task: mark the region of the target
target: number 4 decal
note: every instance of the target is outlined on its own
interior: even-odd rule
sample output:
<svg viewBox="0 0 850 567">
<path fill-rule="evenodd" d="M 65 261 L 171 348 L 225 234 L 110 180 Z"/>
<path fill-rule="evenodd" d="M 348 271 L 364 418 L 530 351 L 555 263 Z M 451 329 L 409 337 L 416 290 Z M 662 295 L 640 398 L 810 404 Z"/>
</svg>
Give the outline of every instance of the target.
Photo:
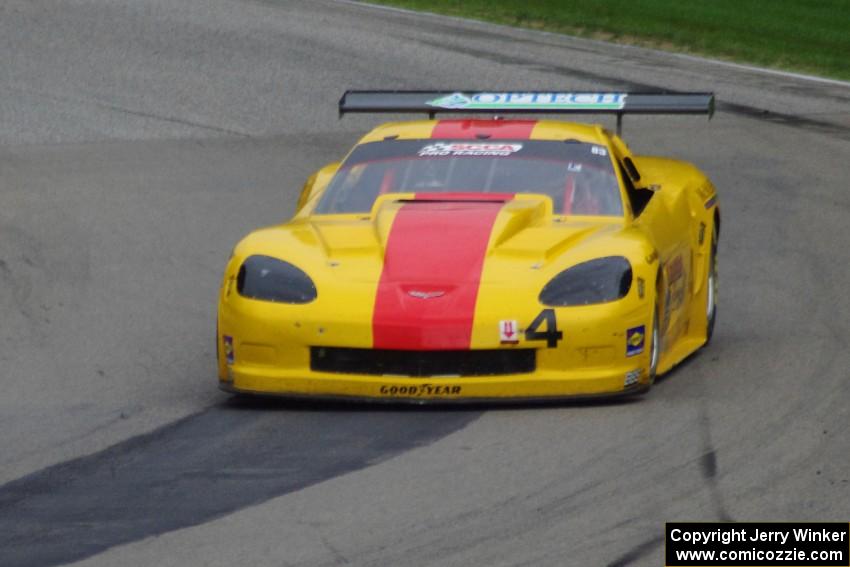
<svg viewBox="0 0 850 567">
<path fill-rule="evenodd" d="M 544 309 L 536 317 L 525 332 L 525 337 L 527 341 L 542 340 L 546 340 L 548 349 L 557 347 L 557 342 L 563 338 L 563 333 L 557 329 L 556 315 L 553 309 Z M 539 330 L 545 321 L 546 327 L 545 332 Z"/>
</svg>

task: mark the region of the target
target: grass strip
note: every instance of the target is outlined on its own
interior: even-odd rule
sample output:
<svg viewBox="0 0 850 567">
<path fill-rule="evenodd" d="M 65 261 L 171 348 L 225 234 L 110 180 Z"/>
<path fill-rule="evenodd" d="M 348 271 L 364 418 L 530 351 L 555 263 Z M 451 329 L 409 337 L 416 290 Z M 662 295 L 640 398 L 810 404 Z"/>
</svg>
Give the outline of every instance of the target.
<svg viewBox="0 0 850 567">
<path fill-rule="evenodd" d="M 369 2 L 493 22 L 508 25 L 702 55 L 733 61 L 842 79 L 850 81 L 850 0 L 636 0 L 527 0 L 522 2 L 514 0 L 368 0 Z"/>
</svg>

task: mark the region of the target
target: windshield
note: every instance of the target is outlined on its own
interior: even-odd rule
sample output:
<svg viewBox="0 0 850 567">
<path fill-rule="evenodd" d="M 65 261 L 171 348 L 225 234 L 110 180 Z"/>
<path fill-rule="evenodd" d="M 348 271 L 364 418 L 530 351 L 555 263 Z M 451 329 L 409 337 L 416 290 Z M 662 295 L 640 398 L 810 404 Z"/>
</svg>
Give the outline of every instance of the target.
<svg viewBox="0 0 850 567">
<path fill-rule="evenodd" d="M 356 147 L 338 170 L 315 210 L 316 214 L 369 212 L 377 196 L 389 193 L 536 193 L 551 196 L 556 214 L 623 216 L 622 196 L 606 146 L 573 141 L 509 140 L 385 140 L 362 144 Z"/>
</svg>

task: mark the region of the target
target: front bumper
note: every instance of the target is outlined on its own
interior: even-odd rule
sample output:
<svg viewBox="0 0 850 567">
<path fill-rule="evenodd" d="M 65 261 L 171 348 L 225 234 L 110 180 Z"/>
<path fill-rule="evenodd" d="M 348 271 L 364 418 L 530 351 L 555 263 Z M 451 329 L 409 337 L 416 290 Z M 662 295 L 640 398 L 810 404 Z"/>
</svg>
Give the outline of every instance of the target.
<svg viewBox="0 0 850 567">
<path fill-rule="evenodd" d="M 422 405 L 463 405 L 472 404 L 551 403 L 563 401 L 573 401 L 614 400 L 641 395 L 649 390 L 649 384 L 636 384 L 614 393 L 537 396 L 493 397 L 468 397 L 464 396 L 452 397 L 408 397 L 388 396 L 376 397 L 352 395 L 328 394 L 310 394 L 298 392 L 280 392 L 252 391 L 236 388 L 231 383 L 223 382 L 218 387 L 223 391 L 233 394 L 277 398 L 287 400 L 319 401 L 351 403 L 368 403 Z"/>
<path fill-rule="evenodd" d="M 219 383 L 222 390 L 234 393 L 281 396 L 295 398 L 362 400 L 417 403 L 474 402 L 512 401 L 517 400 L 534 401 L 589 398 L 640 394 L 649 388 L 649 377 L 644 369 L 629 368 L 601 371 L 573 371 L 547 377 L 538 372 L 516 375 L 461 377 L 417 377 L 360 375 L 308 372 L 303 375 L 271 368 L 243 367 L 236 365 L 229 368 Z"/>
<path fill-rule="evenodd" d="M 290 397 L 423 403 L 555 400 L 638 394 L 650 386 L 648 341 L 641 342 L 638 348 L 628 343 L 635 329 L 649 329 L 653 320 L 649 301 L 630 302 L 624 301 L 597 306 L 553 309 L 564 338 L 552 347 L 546 341 L 522 335 L 516 344 L 507 345 L 500 343 L 499 324 L 502 318 L 516 319 L 518 329 L 527 328 L 541 309 L 539 305 L 532 305 L 525 310 L 512 306 L 506 309 L 481 309 L 475 317 L 470 351 L 497 351 L 519 349 L 535 352 L 531 371 L 509 366 L 466 376 L 463 370 L 446 371 L 436 364 L 438 377 L 394 374 L 398 370 L 362 373 L 353 368 L 317 368 L 311 361 L 311 349 L 372 349 L 371 304 L 350 302 L 337 307 L 267 304 L 232 296 L 222 298 L 219 313 L 219 386 L 229 392 Z"/>
</svg>

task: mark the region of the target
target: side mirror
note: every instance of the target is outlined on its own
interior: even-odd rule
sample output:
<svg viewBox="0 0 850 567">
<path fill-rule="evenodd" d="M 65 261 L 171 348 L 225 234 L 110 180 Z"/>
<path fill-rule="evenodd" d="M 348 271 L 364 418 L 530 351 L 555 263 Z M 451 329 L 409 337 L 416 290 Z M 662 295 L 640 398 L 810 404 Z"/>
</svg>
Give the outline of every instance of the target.
<svg viewBox="0 0 850 567">
<path fill-rule="evenodd" d="M 340 166 L 340 162 L 334 162 L 326 165 L 311 175 L 305 183 L 300 193 L 296 208 L 296 213 L 300 211 L 305 205 L 324 190 Z"/>
</svg>

